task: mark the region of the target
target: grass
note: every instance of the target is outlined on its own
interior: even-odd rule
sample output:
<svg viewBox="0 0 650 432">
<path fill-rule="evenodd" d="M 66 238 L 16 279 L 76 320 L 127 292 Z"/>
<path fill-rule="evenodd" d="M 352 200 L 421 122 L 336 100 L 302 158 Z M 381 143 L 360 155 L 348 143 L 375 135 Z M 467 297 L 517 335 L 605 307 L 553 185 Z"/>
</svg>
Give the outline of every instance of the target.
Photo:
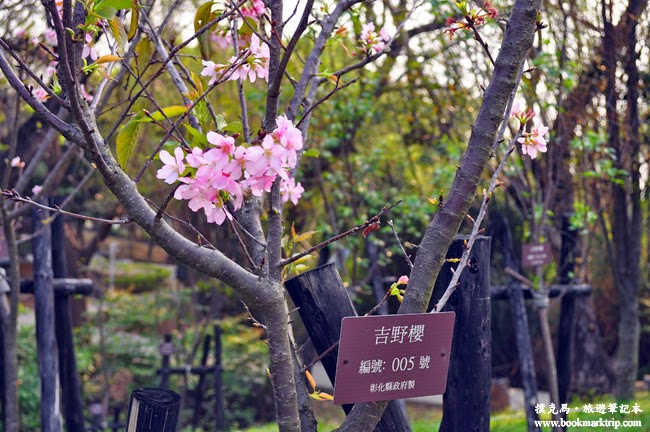
<svg viewBox="0 0 650 432">
<path fill-rule="evenodd" d="M 594 413 L 588 414 L 581 412 L 575 413 L 570 411 L 568 420 L 598 420 L 599 418 L 621 420 L 639 420 L 643 423 L 641 427 L 620 428 L 620 430 L 650 432 L 650 393 L 639 393 L 629 405 L 636 403 L 640 406 L 643 412 L 636 414 L 602 414 Z M 413 432 L 429 432 L 438 431 L 442 415 L 441 407 L 420 405 L 409 405 L 408 410 Z M 509 410 L 492 414 L 490 421 L 490 432 L 521 432 L 527 430 L 525 415 L 523 411 L 514 411 Z M 328 402 L 314 403 L 315 414 L 319 422 L 318 432 L 330 432 L 340 425 L 344 418 L 342 410 Z M 588 401 L 577 401 L 568 405 L 572 407 L 581 407 L 588 402 L 594 405 L 598 403 L 608 404 L 614 402 L 613 396 L 604 396 Z M 278 432 L 276 424 L 270 423 L 246 429 L 245 432 Z M 569 432 L 593 432 L 607 430 L 599 427 L 570 427 Z M 550 420 L 550 415 L 542 415 L 541 420 Z M 543 431 L 550 431 L 550 428 L 542 428 Z"/>
</svg>

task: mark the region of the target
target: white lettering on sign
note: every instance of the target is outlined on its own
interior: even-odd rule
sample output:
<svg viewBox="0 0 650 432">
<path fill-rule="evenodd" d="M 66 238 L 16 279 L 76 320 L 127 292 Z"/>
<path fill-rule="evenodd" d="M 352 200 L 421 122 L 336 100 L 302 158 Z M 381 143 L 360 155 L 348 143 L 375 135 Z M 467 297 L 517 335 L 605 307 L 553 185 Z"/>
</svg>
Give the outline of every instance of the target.
<svg viewBox="0 0 650 432">
<path fill-rule="evenodd" d="M 402 343 L 407 333 L 408 326 L 393 326 L 392 329 L 392 334 L 391 343 Z"/>
<path fill-rule="evenodd" d="M 375 330 L 375 336 L 376 338 L 375 345 L 383 344 L 387 344 L 388 340 L 388 336 L 390 335 L 390 329 L 382 326 L 382 328 L 377 330 Z"/>
<path fill-rule="evenodd" d="M 423 342 L 425 327 L 422 323 L 418 325 L 404 326 L 383 327 L 374 330 L 375 336 L 375 345 L 394 343 L 401 344 L 407 341 L 408 343 Z"/>
<path fill-rule="evenodd" d="M 414 389 L 416 385 L 415 380 L 405 380 L 401 381 L 394 381 L 379 383 L 371 383 L 369 389 L 371 393 L 379 393 L 393 391 L 407 390 Z"/>
<path fill-rule="evenodd" d="M 417 342 L 422 342 L 422 340 L 424 336 L 424 325 L 422 324 L 420 325 L 413 325 L 410 327 L 409 336 L 409 341 L 410 343 Z"/>
<path fill-rule="evenodd" d="M 371 359 L 369 360 L 364 360 L 360 361 L 359 374 L 363 374 L 380 373 L 384 370 L 385 366 L 384 365 L 384 361 L 380 359 Z"/>
</svg>

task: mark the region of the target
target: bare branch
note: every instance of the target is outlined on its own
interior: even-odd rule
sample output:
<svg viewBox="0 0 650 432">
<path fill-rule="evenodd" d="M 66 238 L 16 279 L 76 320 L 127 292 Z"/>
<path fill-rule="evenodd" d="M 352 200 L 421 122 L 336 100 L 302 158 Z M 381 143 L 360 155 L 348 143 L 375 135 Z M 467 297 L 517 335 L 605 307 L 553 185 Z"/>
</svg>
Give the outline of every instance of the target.
<svg viewBox="0 0 650 432">
<path fill-rule="evenodd" d="M 40 77 L 35 74 L 14 51 L 1 37 L 0 39 L 0 45 L 19 65 L 28 75 L 34 79 L 39 86 L 44 89 L 51 98 L 56 101 L 59 105 L 68 109 L 70 108 L 70 103 L 62 99 L 56 94 L 52 90 L 49 86 L 42 81 Z"/>
<path fill-rule="evenodd" d="M 78 143 L 83 141 L 83 137 L 81 133 L 77 128 L 70 124 L 65 122 L 49 110 L 36 98 L 32 95 L 15 73 L 7 61 L 4 55 L 5 49 L 0 47 L 0 68 L 9 83 L 34 110 L 37 114 L 58 131 L 65 137 L 73 142 Z"/>
<path fill-rule="evenodd" d="M 406 252 L 399 238 L 397 231 L 396 231 L 392 220 L 388 220 L 387 223 L 390 226 L 393 233 L 396 241 L 408 265 L 411 270 L 413 269 L 413 264 L 410 258 Z"/>
<path fill-rule="evenodd" d="M 296 125 L 297 128 L 300 128 L 302 124 L 317 107 L 325 102 L 331 98 L 335 94 L 344 89 L 357 82 L 359 78 L 356 78 L 340 86 L 340 78 L 337 77 L 336 85 L 335 88 L 322 98 L 307 109 L 300 120 Z"/>
<path fill-rule="evenodd" d="M 122 225 L 133 222 L 128 218 L 113 220 L 93 217 L 70 212 L 63 210 L 57 206 L 52 207 L 33 201 L 30 197 L 24 198 L 14 190 L 9 190 L 5 189 L 2 193 L 3 198 L 14 201 L 24 203 L 46 210 L 72 217 L 80 219 L 109 224 Z"/>
<path fill-rule="evenodd" d="M 469 260 L 469 256 L 480 230 L 480 226 L 487 212 L 487 208 L 493 192 L 501 183 L 498 178 L 506 163 L 510 154 L 514 151 L 517 140 L 523 132 L 520 130 L 510 142 L 505 154 L 500 163 L 492 175 L 488 189 L 483 191 L 483 200 L 478 214 L 474 222 L 472 230 L 459 263 L 444 293 L 431 312 L 438 312 L 442 310 L 451 295 L 455 290 L 457 286 L 461 275 L 468 264 Z"/>
<path fill-rule="evenodd" d="M 308 249 L 291 257 L 281 261 L 279 265 L 282 267 L 292 263 L 305 256 L 328 245 L 360 231 L 364 230 L 373 224 L 379 223 L 381 217 L 384 213 L 388 212 L 401 203 L 403 201 L 400 200 L 388 207 L 383 207 L 379 213 L 360 225 L 358 225 L 351 229 L 335 236 Z"/>
</svg>

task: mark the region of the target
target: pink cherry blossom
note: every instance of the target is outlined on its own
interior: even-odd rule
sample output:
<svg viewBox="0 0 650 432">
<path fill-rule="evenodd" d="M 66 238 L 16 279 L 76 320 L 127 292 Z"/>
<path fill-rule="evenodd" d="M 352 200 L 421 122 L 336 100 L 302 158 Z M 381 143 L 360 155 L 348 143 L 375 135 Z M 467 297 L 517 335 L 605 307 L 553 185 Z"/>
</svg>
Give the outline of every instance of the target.
<svg viewBox="0 0 650 432">
<path fill-rule="evenodd" d="M 218 194 L 218 190 L 209 186 L 207 187 L 200 187 L 195 184 L 186 194 L 190 196 L 188 205 L 191 210 L 195 212 L 203 209 L 206 216 L 210 216 L 213 209 L 213 204 Z"/>
<path fill-rule="evenodd" d="M 266 43 L 261 43 L 257 35 L 253 34 L 251 37 L 251 41 L 248 49 L 251 53 L 251 57 L 249 57 L 249 63 L 251 64 L 250 81 L 255 82 L 255 75 L 261 79 L 268 80 L 268 74 L 270 54 L 269 48 Z"/>
<path fill-rule="evenodd" d="M 296 206 L 304 191 L 304 189 L 300 182 L 296 183 L 294 178 L 288 178 L 281 181 L 280 187 L 281 199 L 283 203 L 290 201 Z"/>
<path fill-rule="evenodd" d="M 87 92 L 87 91 L 84 84 L 81 84 L 81 91 L 82 95 L 86 101 L 86 102 L 91 103 L 94 98 L 94 96 Z"/>
<path fill-rule="evenodd" d="M 47 45 L 51 47 L 55 47 L 58 45 L 58 41 L 56 31 L 53 29 L 49 28 L 47 29 L 46 29 L 43 35 L 46 46 Z"/>
<path fill-rule="evenodd" d="M 405 275 L 404 275 L 400 277 L 397 282 L 397 285 L 408 284 L 409 282 L 409 277 Z"/>
<path fill-rule="evenodd" d="M 160 160 L 165 164 L 162 168 L 158 170 L 156 177 L 165 181 L 163 182 L 170 184 L 174 183 L 185 170 L 185 166 L 183 162 L 184 154 L 181 148 L 178 147 L 174 149 L 174 157 L 167 151 L 163 149 L 160 153 Z"/>
<path fill-rule="evenodd" d="M 281 139 L 281 143 L 285 149 L 284 160 L 287 164 L 291 167 L 295 166 L 297 162 L 297 151 L 303 148 L 303 140 L 301 131 L 295 127 L 291 127 L 282 135 Z"/>
<path fill-rule="evenodd" d="M 218 45 L 221 49 L 225 49 L 233 45 L 233 39 L 232 35 L 228 29 L 218 29 L 210 34 L 210 40 Z"/>
<path fill-rule="evenodd" d="M 41 193 L 42 189 L 42 186 L 40 185 L 35 185 L 32 189 L 32 191 L 33 195 L 37 195 Z"/>
<path fill-rule="evenodd" d="M 25 166 L 25 162 L 21 161 L 21 159 L 18 155 L 11 160 L 10 165 L 11 167 L 15 167 L 22 168 Z"/>
<path fill-rule="evenodd" d="M 543 153 L 547 151 L 547 143 L 544 137 L 548 132 L 548 127 L 544 126 L 537 118 L 535 124 L 531 129 L 531 132 L 527 132 L 521 137 L 517 141 L 522 144 L 522 153 L 531 157 L 531 159 L 535 159 L 539 153 Z"/>
<path fill-rule="evenodd" d="M 288 129 L 294 126 L 293 125 L 292 121 L 288 119 L 289 118 L 285 115 L 280 115 L 276 120 L 277 129 L 273 132 L 276 133 L 280 138 L 285 133 L 287 129 Z"/>
<path fill-rule="evenodd" d="M 245 187 L 250 188 L 252 194 L 259 197 L 265 192 L 270 192 L 273 184 L 277 176 L 275 175 L 268 175 L 265 174 L 257 176 L 251 177 L 246 178 L 241 184 Z"/>
<path fill-rule="evenodd" d="M 284 154 L 284 150 L 282 146 L 274 143 L 272 135 L 268 134 L 264 139 L 261 146 L 253 146 L 248 149 L 245 157 L 246 161 L 245 166 L 247 172 L 252 176 L 262 176 L 266 174 L 273 176 L 277 174 L 282 168 L 282 159 Z"/>
<path fill-rule="evenodd" d="M 386 43 L 391 39 L 384 27 L 378 33 L 374 31 L 376 26 L 372 23 L 367 23 L 362 25 L 362 30 L 360 34 L 360 42 L 362 50 L 368 55 L 381 52 L 385 47 Z"/>
<path fill-rule="evenodd" d="M 82 53 L 82 59 L 85 59 L 90 56 L 93 61 L 95 61 L 99 58 L 99 54 L 93 43 L 93 38 L 91 34 L 85 34 L 85 42 Z"/>
<path fill-rule="evenodd" d="M 21 27 L 17 27 L 14 31 L 14 34 L 16 38 L 22 39 L 27 37 L 28 35 L 27 31 L 25 28 Z"/>
<path fill-rule="evenodd" d="M 41 102 L 45 102 L 49 97 L 49 96 L 46 90 L 40 87 L 36 88 L 35 87 L 32 91 L 33 96 Z"/>
<path fill-rule="evenodd" d="M 375 24 L 371 22 L 372 23 L 367 23 L 362 25 L 362 30 L 360 36 L 360 37 L 363 41 L 367 41 L 371 39 L 372 39 L 375 29 Z"/>
<path fill-rule="evenodd" d="M 47 67 L 45 70 L 44 74 L 44 78 L 46 79 L 50 79 L 56 72 L 57 64 L 59 64 L 55 61 L 52 61 Z"/>
<path fill-rule="evenodd" d="M 190 167 L 194 168 L 198 168 L 202 165 L 207 163 L 207 160 L 203 156 L 204 153 L 202 149 L 196 146 L 186 157 L 187 162 Z"/>
<path fill-rule="evenodd" d="M 224 136 L 212 131 L 207 133 L 207 138 L 208 142 L 214 145 L 218 149 L 222 152 L 227 155 L 231 155 L 234 151 L 235 147 L 235 142 L 234 137 Z"/>
<path fill-rule="evenodd" d="M 511 109 L 511 116 L 517 119 L 520 123 L 520 127 L 524 125 L 531 119 L 535 117 L 535 114 L 532 109 L 526 110 L 526 106 L 524 102 L 516 98 L 513 102 Z"/>
<path fill-rule="evenodd" d="M 204 68 L 201 72 L 201 76 L 211 77 L 209 84 L 211 85 L 226 72 L 228 80 L 249 80 L 254 83 L 258 78 L 268 80 L 268 73 L 270 53 L 268 45 L 260 41 L 259 37 L 255 34 L 252 34 L 248 48 L 249 54 L 244 62 L 239 56 L 232 56 L 229 60 L 227 65 L 217 64 L 211 61 L 202 61 Z"/>
<path fill-rule="evenodd" d="M 214 84 L 217 80 L 222 75 L 222 71 L 226 66 L 221 64 L 217 64 L 211 61 L 202 60 L 204 68 L 201 72 L 201 76 L 211 77 L 211 78 L 208 84 L 210 85 Z"/>
<path fill-rule="evenodd" d="M 250 64 L 246 63 L 242 63 L 233 69 L 228 78 L 228 80 L 246 80 L 251 70 Z M 234 56 L 229 59 L 229 63 L 231 66 L 236 64 L 239 59 L 237 56 Z M 254 72 L 252 77 L 251 82 L 255 81 L 256 76 Z"/>
<path fill-rule="evenodd" d="M 390 40 L 390 36 L 387 31 L 383 26 L 379 31 L 378 34 L 379 38 L 384 41 L 386 41 Z"/>
<path fill-rule="evenodd" d="M 206 209 L 205 211 L 208 223 L 215 223 L 220 225 L 224 222 L 226 218 L 232 220 L 232 217 L 221 200 L 222 199 L 218 199 L 210 209 Z"/>
<path fill-rule="evenodd" d="M 264 4 L 263 0 L 252 0 L 250 5 L 245 5 L 241 7 L 241 11 L 242 15 L 247 17 L 258 18 L 266 12 L 266 8 Z"/>
<path fill-rule="evenodd" d="M 228 155 L 220 149 L 213 148 L 204 152 L 203 157 L 205 161 L 197 170 L 195 179 L 200 182 L 205 183 L 210 183 L 212 178 L 219 173 L 228 162 Z"/>
</svg>

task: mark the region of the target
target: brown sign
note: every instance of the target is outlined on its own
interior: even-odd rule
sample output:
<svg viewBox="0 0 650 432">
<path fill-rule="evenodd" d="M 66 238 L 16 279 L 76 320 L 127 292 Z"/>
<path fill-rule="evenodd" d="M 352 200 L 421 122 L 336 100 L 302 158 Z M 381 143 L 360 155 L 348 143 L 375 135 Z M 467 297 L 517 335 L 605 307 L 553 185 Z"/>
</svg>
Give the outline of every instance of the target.
<svg viewBox="0 0 650 432">
<path fill-rule="evenodd" d="M 550 264 L 552 262 L 551 247 L 550 243 L 537 244 L 532 243 L 528 244 L 524 244 L 522 248 L 522 267 L 536 267 Z"/>
<path fill-rule="evenodd" d="M 334 404 L 342 404 L 389 400 L 425 396 L 444 393 L 446 386 L 455 315 L 453 312 L 359 317 L 347 317 L 343 319 L 340 340 L 334 394 Z"/>
</svg>

